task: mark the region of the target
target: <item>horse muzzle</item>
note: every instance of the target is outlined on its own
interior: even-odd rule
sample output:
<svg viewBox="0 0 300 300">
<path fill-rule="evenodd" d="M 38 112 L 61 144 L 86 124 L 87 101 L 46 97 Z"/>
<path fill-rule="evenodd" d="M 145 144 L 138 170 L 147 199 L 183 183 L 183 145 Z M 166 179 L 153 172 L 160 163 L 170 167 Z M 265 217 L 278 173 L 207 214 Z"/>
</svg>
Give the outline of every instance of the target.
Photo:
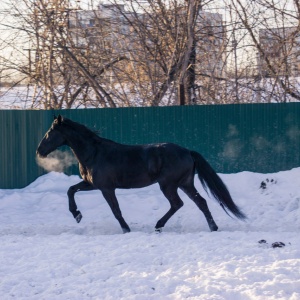
<svg viewBox="0 0 300 300">
<path fill-rule="evenodd" d="M 36 150 L 36 155 L 40 158 L 46 158 L 47 156 L 48 155 L 39 148 Z"/>
</svg>

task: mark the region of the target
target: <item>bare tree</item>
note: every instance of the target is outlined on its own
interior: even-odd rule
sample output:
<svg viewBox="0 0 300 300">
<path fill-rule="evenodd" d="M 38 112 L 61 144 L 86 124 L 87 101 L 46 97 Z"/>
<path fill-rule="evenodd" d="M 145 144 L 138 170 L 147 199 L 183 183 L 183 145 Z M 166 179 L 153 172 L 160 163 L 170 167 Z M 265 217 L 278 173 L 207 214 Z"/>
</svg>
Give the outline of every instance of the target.
<svg viewBox="0 0 300 300">
<path fill-rule="evenodd" d="M 300 100 L 297 77 L 300 71 L 299 46 L 300 42 L 300 7 L 299 0 L 286 0 L 282 1 L 264 0 L 251 1 L 241 0 L 225 0 L 221 2 L 216 0 L 173 0 L 169 1 L 157 0 L 149 0 L 141 2 L 137 0 L 129 0 L 121 4 L 115 0 L 109 3 L 96 5 L 90 0 L 90 8 L 83 9 L 78 6 L 71 6 L 69 0 L 11 0 L 9 8 L 0 12 L 0 20 L 12 34 L 0 38 L 0 72 L 2 83 L 5 76 L 12 78 L 17 72 L 16 84 L 21 81 L 27 84 L 31 92 L 32 107 L 42 104 L 45 109 L 84 106 L 104 107 L 209 104 L 226 103 L 279 102 Z M 5 18 L 9 15 L 17 22 L 5 22 Z"/>
<path fill-rule="evenodd" d="M 116 104 L 110 95 L 99 81 L 99 77 L 111 66 L 126 58 L 121 56 L 107 59 L 95 59 L 90 50 L 88 42 L 84 47 L 79 47 L 74 43 L 69 26 L 69 19 L 73 9 L 70 8 L 68 0 L 22 0 L 22 5 L 15 3 L 11 3 L 11 10 L 14 10 L 14 15 L 21 26 L 12 25 L 13 29 L 19 30 L 23 35 L 23 62 L 16 64 L 9 60 L 7 61 L 10 69 L 15 69 L 20 73 L 26 76 L 27 80 L 31 86 L 34 86 L 33 107 L 37 101 L 42 103 L 45 109 L 58 108 L 64 107 L 68 108 L 73 107 L 76 99 L 78 103 L 89 101 L 91 96 L 97 100 L 92 102 L 97 106 L 104 107 L 116 107 Z M 103 50 L 99 55 L 104 55 Z M 27 62 L 24 59 L 27 54 Z"/>
<path fill-rule="evenodd" d="M 131 66 L 128 70 L 132 75 L 127 77 L 131 79 L 132 89 L 139 92 L 145 99 L 144 103 L 148 105 L 179 104 L 190 104 L 195 103 L 196 77 L 195 78 L 196 50 L 196 43 L 206 43 L 202 40 L 196 37 L 199 30 L 199 12 L 204 1 L 195 1 L 193 0 L 185 2 L 175 0 L 167 2 L 158 0 L 145 2 L 141 3 L 135 0 L 131 0 L 128 4 L 129 9 L 132 13 L 123 15 L 131 30 L 130 31 L 131 36 L 127 40 L 127 50 L 125 50 L 130 56 Z"/>
<path fill-rule="evenodd" d="M 300 32 L 299 21 L 299 0 L 289 1 L 276 1 L 268 0 L 250 1 L 236 0 L 229 3 L 231 13 L 234 17 L 237 25 L 233 29 L 241 38 L 237 45 L 241 49 L 238 58 L 240 65 L 239 70 L 240 78 L 235 74 L 235 82 L 240 91 L 238 93 L 240 99 L 244 98 L 248 102 L 261 101 L 266 102 L 275 101 L 280 102 L 300 100 L 300 95 L 297 91 L 297 78 L 299 75 L 297 68 L 300 62 L 298 57 Z M 248 56 L 244 60 L 242 56 L 248 53 Z M 251 68 L 251 64 L 255 66 L 255 69 Z M 247 69 L 251 71 L 247 75 Z"/>
</svg>

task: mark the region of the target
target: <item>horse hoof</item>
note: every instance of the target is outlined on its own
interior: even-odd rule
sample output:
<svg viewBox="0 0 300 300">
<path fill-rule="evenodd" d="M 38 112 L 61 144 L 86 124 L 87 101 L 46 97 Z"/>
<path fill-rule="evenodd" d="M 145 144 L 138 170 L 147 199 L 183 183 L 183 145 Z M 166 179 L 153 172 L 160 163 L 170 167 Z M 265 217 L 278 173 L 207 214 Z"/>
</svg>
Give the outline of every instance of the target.
<svg viewBox="0 0 300 300">
<path fill-rule="evenodd" d="M 155 232 L 157 233 L 161 233 L 162 232 L 162 228 L 155 228 Z"/>
<path fill-rule="evenodd" d="M 122 228 L 124 234 L 127 233 L 131 232 L 130 231 L 130 229 L 128 228 Z"/>
<path fill-rule="evenodd" d="M 76 222 L 79 223 L 80 223 L 80 222 L 82 218 L 82 215 L 79 211 L 77 215 L 75 218 Z"/>
<path fill-rule="evenodd" d="M 210 227 L 211 232 L 216 231 L 218 231 L 218 226 L 216 225 Z"/>
</svg>

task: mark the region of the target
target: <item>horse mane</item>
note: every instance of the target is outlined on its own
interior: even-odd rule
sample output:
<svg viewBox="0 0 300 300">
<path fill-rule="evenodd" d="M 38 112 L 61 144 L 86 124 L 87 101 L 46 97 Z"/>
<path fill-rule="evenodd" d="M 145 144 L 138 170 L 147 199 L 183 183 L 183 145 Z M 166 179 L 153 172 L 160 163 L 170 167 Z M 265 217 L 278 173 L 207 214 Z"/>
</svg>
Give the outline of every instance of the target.
<svg viewBox="0 0 300 300">
<path fill-rule="evenodd" d="M 82 135 L 87 138 L 90 138 L 97 141 L 101 141 L 105 140 L 114 143 L 113 141 L 103 138 L 99 136 L 99 130 L 94 130 L 90 129 L 84 125 L 81 124 L 73 121 L 67 118 L 63 118 L 62 123 L 72 128 L 76 134 L 78 134 Z"/>
</svg>

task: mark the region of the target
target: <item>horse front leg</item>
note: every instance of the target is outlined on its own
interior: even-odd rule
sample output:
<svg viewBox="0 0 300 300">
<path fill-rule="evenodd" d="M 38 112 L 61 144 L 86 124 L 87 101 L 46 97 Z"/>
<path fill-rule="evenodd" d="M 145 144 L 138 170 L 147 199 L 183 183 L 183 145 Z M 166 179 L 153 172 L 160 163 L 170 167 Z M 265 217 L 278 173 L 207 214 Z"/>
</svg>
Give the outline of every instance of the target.
<svg viewBox="0 0 300 300">
<path fill-rule="evenodd" d="M 92 186 L 92 185 L 85 181 L 83 181 L 79 183 L 75 185 L 74 185 L 69 188 L 67 193 L 69 201 L 69 211 L 70 211 L 77 222 L 78 223 L 81 221 L 82 217 L 82 216 L 81 212 L 77 210 L 77 206 L 75 201 L 75 197 L 74 196 L 76 192 L 81 191 L 88 191 L 96 189 Z"/>
<path fill-rule="evenodd" d="M 101 190 L 103 195 L 110 207 L 115 217 L 118 221 L 123 231 L 123 233 L 127 233 L 130 232 L 130 229 L 128 225 L 125 221 L 122 215 L 117 198 L 116 199 L 115 191 L 113 190 L 109 190 L 105 189 L 107 190 Z"/>
</svg>

